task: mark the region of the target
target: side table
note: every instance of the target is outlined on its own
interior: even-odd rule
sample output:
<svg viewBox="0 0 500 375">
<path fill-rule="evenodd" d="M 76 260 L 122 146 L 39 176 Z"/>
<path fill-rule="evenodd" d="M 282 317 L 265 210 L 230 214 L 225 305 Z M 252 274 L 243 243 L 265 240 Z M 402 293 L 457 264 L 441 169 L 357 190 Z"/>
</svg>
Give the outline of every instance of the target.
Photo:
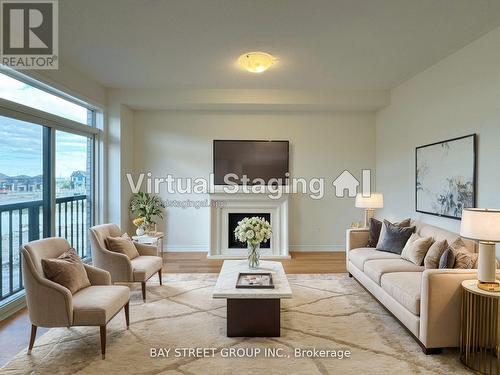
<svg viewBox="0 0 500 375">
<path fill-rule="evenodd" d="M 500 318 L 499 314 L 500 298 L 500 293 L 490 292 L 477 288 L 477 280 L 464 280 L 462 284 L 461 332 L 460 337 L 460 359 L 464 365 L 474 370 L 484 374 L 493 374 L 500 375 Z"/>
<path fill-rule="evenodd" d="M 150 234 L 145 234 L 141 236 L 132 236 L 132 240 L 135 242 L 144 244 L 153 245 L 157 247 L 157 252 L 159 256 L 162 256 L 163 248 L 163 242 L 164 236 L 165 236 L 163 232 L 158 232 Z"/>
</svg>

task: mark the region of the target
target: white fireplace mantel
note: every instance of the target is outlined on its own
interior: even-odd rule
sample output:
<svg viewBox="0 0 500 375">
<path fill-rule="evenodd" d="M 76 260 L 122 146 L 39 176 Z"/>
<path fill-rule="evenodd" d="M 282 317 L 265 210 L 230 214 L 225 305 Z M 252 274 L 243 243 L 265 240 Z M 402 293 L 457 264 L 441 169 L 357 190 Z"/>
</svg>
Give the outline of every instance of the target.
<svg viewBox="0 0 500 375">
<path fill-rule="evenodd" d="M 288 195 L 284 194 L 278 199 L 270 197 L 268 193 L 246 193 L 242 192 L 234 193 L 228 193 L 221 188 L 215 190 L 215 192 L 210 194 L 210 246 L 208 258 L 217 259 L 241 259 L 247 256 L 247 249 L 230 249 L 228 243 L 228 221 L 229 213 L 248 213 L 249 215 L 261 213 L 269 213 L 271 216 L 271 222 L 273 234 L 270 240 L 270 249 L 261 249 L 261 257 L 265 259 L 290 259 L 288 244 Z"/>
</svg>

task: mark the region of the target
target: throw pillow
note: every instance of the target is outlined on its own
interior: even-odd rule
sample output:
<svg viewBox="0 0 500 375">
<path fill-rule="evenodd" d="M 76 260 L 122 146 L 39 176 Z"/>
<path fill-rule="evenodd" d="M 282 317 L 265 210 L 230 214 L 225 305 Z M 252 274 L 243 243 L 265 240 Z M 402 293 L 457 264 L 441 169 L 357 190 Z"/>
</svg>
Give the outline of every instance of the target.
<svg viewBox="0 0 500 375">
<path fill-rule="evenodd" d="M 413 263 L 418 266 L 422 265 L 422 263 L 429 249 L 432 244 L 432 237 L 421 237 L 417 234 L 413 233 L 410 237 L 403 249 L 401 254 L 401 258 L 409 261 Z"/>
<path fill-rule="evenodd" d="M 455 263 L 453 268 L 460 269 L 470 269 L 475 268 L 478 258 L 478 254 L 470 252 L 464 243 L 461 238 L 456 239 L 450 246 L 452 250 L 455 257 Z"/>
<path fill-rule="evenodd" d="M 412 219 L 408 218 L 404 220 L 399 222 L 392 223 L 387 220 L 384 220 L 396 226 L 401 227 L 409 227 L 411 223 L 411 220 Z M 382 222 L 379 221 L 380 223 L 381 228 L 379 232 L 378 231 L 377 241 L 374 247 L 377 247 L 379 241 L 384 237 L 385 233 L 385 229 Z"/>
<path fill-rule="evenodd" d="M 426 269 L 437 269 L 439 266 L 439 262 L 441 257 L 444 252 L 448 247 L 448 244 L 446 240 L 440 241 L 435 241 L 430 247 L 424 259 L 424 265 Z"/>
<path fill-rule="evenodd" d="M 384 236 L 380 238 L 376 248 L 376 250 L 400 254 L 411 235 L 414 232 L 415 228 L 414 226 L 410 227 L 400 227 L 391 223 L 385 219 L 383 225 Z"/>
<path fill-rule="evenodd" d="M 91 285 L 82 261 L 75 250 L 71 248 L 62 254 L 58 258 L 46 259 L 42 259 L 42 268 L 46 278 L 61 285 L 70 290 L 73 295 L 80 290 Z"/>
<path fill-rule="evenodd" d="M 379 240 L 381 230 L 382 226 L 382 222 L 374 218 L 370 218 L 369 225 L 369 232 L 368 247 L 376 247 Z"/>
<path fill-rule="evenodd" d="M 458 269 L 472 269 L 477 268 L 477 266 L 478 254 L 476 253 L 465 252 L 459 251 L 454 254 L 455 256 L 455 263 L 453 268 Z"/>
<path fill-rule="evenodd" d="M 124 238 L 120 237 L 109 237 L 106 239 L 107 245 L 109 250 L 123 254 L 124 254 L 131 260 L 139 256 L 139 254 L 133 242 Z"/>
<path fill-rule="evenodd" d="M 453 267 L 455 263 L 455 256 L 453 251 L 451 247 L 448 247 L 443 253 L 439 261 L 439 269 L 446 269 L 453 268 Z"/>
</svg>

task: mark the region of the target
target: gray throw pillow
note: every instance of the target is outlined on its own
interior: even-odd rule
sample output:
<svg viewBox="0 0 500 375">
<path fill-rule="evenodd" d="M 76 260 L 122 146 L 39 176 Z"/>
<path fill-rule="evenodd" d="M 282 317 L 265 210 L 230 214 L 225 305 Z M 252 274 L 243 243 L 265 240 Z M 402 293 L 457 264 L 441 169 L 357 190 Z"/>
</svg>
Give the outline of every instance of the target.
<svg viewBox="0 0 500 375">
<path fill-rule="evenodd" d="M 382 222 L 374 218 L 370 218 L 369 225 L 369 232 L 368 247 L 376 247 L 379 240 L 381 230 L 382 226 Z"/>
<path fill-rule="evenodd" d="M 439 269 L 449 269 L 454 268 L 455 260 L 455 256 L 452 248 L 448 247 L 444 252 L 441 257 L 439 263 Z"/>
<path fill-rule="evenodd" d="M 400 255 L 405 245 L 415 229 L 415 226 L 407 227 L 400 227 L 391 223 L 384 219 L 383 226 L 383 237 L 382 234 L 377 245 L 376 250 L 398 254 Z"/>
</svg>

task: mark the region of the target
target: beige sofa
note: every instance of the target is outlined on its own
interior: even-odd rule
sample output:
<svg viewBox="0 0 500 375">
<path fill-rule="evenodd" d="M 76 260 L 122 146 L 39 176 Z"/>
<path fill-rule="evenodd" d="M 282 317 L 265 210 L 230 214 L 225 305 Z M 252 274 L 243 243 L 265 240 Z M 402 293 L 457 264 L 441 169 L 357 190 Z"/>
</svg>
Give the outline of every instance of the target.
<svg viewBox="0 0 500 375">
<path fill-rule="evenodd" d="M 440 352 L 442 347 L 459 347 L 460 326 L 461 282 L 468 279 L 476 279 L 477 270 L 449 269 L 427 269 L 402 259 L 396 254 L 378 251 L 373 248 L 366 247 L 368 242 L 368 229 L 348 229 L 346 236 L 346 264 L 348 272 L 403 324 L 422 347 L 425 354 Z M 417 221 L 412 223 L 416 228 L 416 232 L 422 236 L 431 236 L 435 240 L 445 239 L 450 243 L 460 236 L 440 228 Z M 477 252 L 477 243 L 464 239 L 465 244 L 471 252 Z"/>
</svg>

